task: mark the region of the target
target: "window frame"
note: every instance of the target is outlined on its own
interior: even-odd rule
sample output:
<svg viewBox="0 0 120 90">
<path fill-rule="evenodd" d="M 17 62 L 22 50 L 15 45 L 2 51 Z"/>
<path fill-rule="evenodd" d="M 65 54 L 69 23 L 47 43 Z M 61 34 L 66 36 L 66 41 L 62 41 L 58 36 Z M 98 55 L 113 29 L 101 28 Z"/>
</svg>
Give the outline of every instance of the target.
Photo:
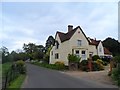
<svg viewBox="0 0 120 90">
<path fill-rule="evenodd" d="M 55 53 L 55 59 L 59 59 L 59 53 Z"/>
<path fill-rule="evenodd" d="M 82 40 L 77 40 L 77 44 L 78 46 L 82 46 Z"/>
</svg>

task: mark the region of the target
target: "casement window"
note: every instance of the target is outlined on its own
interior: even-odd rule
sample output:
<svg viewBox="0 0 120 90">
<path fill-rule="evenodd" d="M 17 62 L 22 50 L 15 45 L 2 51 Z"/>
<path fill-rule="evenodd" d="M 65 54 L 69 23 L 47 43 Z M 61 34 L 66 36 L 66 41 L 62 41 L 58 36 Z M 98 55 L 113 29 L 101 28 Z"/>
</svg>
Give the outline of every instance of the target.
<svg viewBox="0 0 120 90">
<path fill-rule="evenodd" d="M 76 50 L 75 53 L 79 58 L 79 50 Z"/>
<path fill-rule="evenodd" d="M 85 54 L 85 51 L 82 51 L 82 54 Z"/>
<path fill-rule="evenodd" d="M 82 45 L 82 40 L 77 40 L 77 45 L 80 46 Z"/>
<path fill-rule="evenodd" d="M 55 59 L 59 59 L 59 54 L 57 52 L 55 55 Z"/>
<path fill-rule="evenodd" d="M 74 53 L 79 54 L 79 50 L 75 50 L 77 51 Z"/>
</svg>

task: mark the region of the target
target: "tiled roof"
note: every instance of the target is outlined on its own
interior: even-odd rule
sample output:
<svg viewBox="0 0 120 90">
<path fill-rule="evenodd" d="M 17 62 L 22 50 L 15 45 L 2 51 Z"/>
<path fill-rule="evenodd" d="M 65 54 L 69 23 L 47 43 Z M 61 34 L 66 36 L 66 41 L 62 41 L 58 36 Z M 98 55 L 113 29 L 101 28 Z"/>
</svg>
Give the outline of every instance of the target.
<svg viewBox="0 0 120 90">
<path fill-rule="evenodd" d="M 58 30 L 56 34 L 58 34 L 60 38 L 61 42 L 63 42 L 69 40 L 71 38 L 78 28 L 79 28 L 84 35 L 85 37 L 88 41 L 90 43 L 88 39 L 82 30 L 80 26 L 77 27 L 70 31 L 66 33 L 60 32 Z"/>
<path fill-rule="evenodd" d="M 97 40 L 91 39 L 89 41 L 88 36 L 87 38 L 85 34 L 79 25 L 78 27 L 77 27 L 70 31 L 66 33 L 61 32 L 57 31 L 56 36 L 58 34 L 61 41 L 62 42 L 69 40 L 71 38 L 78 28 L 79 28 L 87 40 L 90 45 L 94 45 L 98 46 L 98 45 L 100 41 L 101 40 Z"/>
<path fill-rule="evenodd" d="M 104 54 L 111 55 L 113 54 L 105 47 L 104 48 Z"/>
<path fill-rule="evenodd" d="M 98 40 L 90 39 L 90 45 L 94 45 L 98 46 L 98 45 L 100 42 L 100 40 Z"/>
<path fill-rule="evenodd" d="M 75 32 L 77 30 L 71 30 L 71 31 L 67 33 L 57 32 L 60 38 L 61 42 L 63 42 L 69 40 Z"/>
</svg>

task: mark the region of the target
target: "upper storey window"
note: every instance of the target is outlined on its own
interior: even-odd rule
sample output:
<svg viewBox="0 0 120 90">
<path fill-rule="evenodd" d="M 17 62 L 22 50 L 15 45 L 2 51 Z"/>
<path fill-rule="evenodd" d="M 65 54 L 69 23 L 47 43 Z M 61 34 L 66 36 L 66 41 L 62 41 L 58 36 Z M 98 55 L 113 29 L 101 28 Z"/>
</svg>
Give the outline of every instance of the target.
<svg viewBox="0 0 120 90">
<path fill-rule="evenodd" d="M 82 40 L 77 40 L 77 45 L 80 46 L 82 45 Z"/>
</svg>

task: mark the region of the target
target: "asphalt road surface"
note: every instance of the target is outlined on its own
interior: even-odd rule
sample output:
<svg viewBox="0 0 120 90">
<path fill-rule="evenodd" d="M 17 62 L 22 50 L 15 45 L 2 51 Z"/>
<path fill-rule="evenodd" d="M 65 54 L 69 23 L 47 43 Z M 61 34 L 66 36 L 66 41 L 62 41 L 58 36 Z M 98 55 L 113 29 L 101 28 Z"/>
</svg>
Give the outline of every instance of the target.
<svg viewBox="0 0 120 90">
<path fill-rule="evenodd" d="M 117 86 L 111 85 L 102 84 L 94 81 L 94 82 L 87 79 L 73 77 L 65 74 L 59 71 L 49 69 L 45 68 L 30 64 L 26 64 L 27 66 L 27 76 L 22 86 L 22 88 L 117 88 Z"/>
</svg>

